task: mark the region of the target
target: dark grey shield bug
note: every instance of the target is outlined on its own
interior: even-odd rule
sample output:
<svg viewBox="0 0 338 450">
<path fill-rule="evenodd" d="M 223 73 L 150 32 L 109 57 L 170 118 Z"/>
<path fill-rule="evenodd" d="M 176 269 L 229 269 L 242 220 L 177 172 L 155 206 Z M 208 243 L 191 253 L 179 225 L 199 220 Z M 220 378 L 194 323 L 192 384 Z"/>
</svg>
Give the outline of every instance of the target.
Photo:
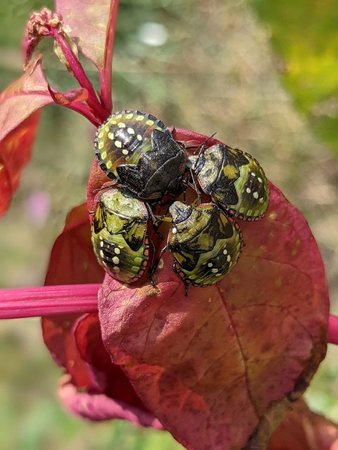
<svg viewBox="0 0 338 450">
<path fill-rule="evenodd" d="M 151 136 L 152 150 L 142 154 L 137 164 L 123 164 L 117 167 L 117 174 L 122 185 L 125 186 L 140 199 L 149 200 L 158 200 L 166 194 L 177 196 L 182 190 L 182 178 L 186 168 L 186 154 L 182 146 L 174 140 L 171 133 L 167 130 L 163 131 L 154 129 Z"/>
<path fill-rule="evenodd" d="M 112 180 L 119 178 L 116 169 L 120 164 L 137 164 L 142 155 L 152 150 L 151 139 L 152 132 L 156 129 L 164 131 L 167 129 L 164 124 L 153 115 L 136 110 L 123 110 L 125 111 L 115 112 L 98 128 L 94 142 L 95 146 L 95 152 L 101 168 Z"/>
<path fill-rule="evenodd" d="M 186 156 L 184 148 L 174 140 L 170 132 L 163 123 L 153 115 L 139 111 L 126 110 L 113 113 L 97 130 L 95 141 L 95 151 L 101 168 L 108 176 L 127 189 L 140 199 L 147 200 L 160 200 L 165 194 L 176 195 L 182 191 L 182 179 L 186 166 Z"/>
</svg>

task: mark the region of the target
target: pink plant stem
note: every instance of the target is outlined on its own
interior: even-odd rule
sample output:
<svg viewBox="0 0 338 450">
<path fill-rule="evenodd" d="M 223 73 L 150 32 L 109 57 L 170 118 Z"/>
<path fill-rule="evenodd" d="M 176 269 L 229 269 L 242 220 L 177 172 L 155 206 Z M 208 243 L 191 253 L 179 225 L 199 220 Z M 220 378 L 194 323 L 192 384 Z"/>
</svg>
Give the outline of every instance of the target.
<svg viewBox="0 0 338 450">
<path fill-rule="evenodd" d="M 52 34 L 59 45 L 69 65 L 70 69 L 79 83 L 81 87 L 85 88 L 88 93 L 88 104 L 93 110 L 101 122 L 106 118 L 102 107 L 98 100 L 96 93 L 81 64 L 76 56 L 73 52 L 69 47 L 66 40 L 60 32 L 56 32 Z"/>
<path fill-rule="evenodd" d="M 112 83 L 112 61 L 114 45 L 114 41 L 116 28 L 116 21 L 119 5 L 119 0 L 114 0 L 111 2 L 109 18 L 107 26 L 107 32 L 105 48 L 104 63 L 103 70 L 99 71 L 101 91 L 100 96 L 102 104 L 106 111 L 108 116 L 112 110 L 112 95 L 111 91 Z"/>
<path fill-rule="evenodd" d="M 98 127 L 101 123 L 91 112 L 87 105 L 86 105 L 79 103 L 71 103 L 68 105 L 62 105 L 82 115 L 96 127 Z"/>
<path fill-rule="evenodd" d="M 87 118 L 87 120 L 91 122 L 94 126 L 98 127 L 101 123 L 97 117 L 93 114 L 89 106 L 86 104 L 79 102 L 69 102 L 68 104 L 64 102 L 58 100 L 57 93 L 52 89 L 50 85 L 47 85 L 48 89 L 51 96 L 55 104 L 59 104 L 72 110 L 82 115 Z"/>
<path fill-rule="evenodd" d="M 338 345 L 338 317 L 334 315 L 331 314 L 329 317 L 328 332 L 328 342 L 334 344 Z"/>
<path fill-rule="evenodd" d="M 34 317 L 74 313 L 85 313 L 97 311 L 97 296 L 100 284 L 89 284 L 87 285 L 68 285 L 48 286 L 17 289 L 6 289 L 0 290 L 0 319 L 8 319 Z"/>
</svg>

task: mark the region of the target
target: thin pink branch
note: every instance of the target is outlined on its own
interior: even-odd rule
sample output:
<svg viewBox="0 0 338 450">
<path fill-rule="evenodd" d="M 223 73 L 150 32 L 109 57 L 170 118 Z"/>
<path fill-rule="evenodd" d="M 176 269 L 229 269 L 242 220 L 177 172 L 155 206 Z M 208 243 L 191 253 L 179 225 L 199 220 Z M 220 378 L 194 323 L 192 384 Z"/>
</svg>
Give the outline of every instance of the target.
<svg viewBox="0 0 338 450">
<path fill-rule="evenodd" d="M 76 56 L 68 44 L 62 33 L 56 31 L 52 34 L 59 45 L 69 65 L 70 69 L 79 83 L 81 87 L 85 88 L 88 93 L 88 98 L 87 103 L 92 109 L 95 114 L 101 122 L 106 118 L 102 106 L 99 101 L 95 91 L 91 82 L 88 78 L 81 64 Z"/>
<path fill-rule="evenodd" d="M 9 319 L 44 316 L 73 313 L 85 313 L 97 311 L 97 296 L 100 284 L 89 284 L 87 285 L 68 285 L 48 286 L 27 288 L 15 289 L 4 289 L 0 291 L 0 319 Z"/>
<path fill-rule="evenodd" d="M 332 313 L 329 317 L 328 332 L 328 342 L 333 344 L 338 345 L 338 316 L 332 315 Z"/>
<path fill-rule="evenodd" d="M 67 104 L 66 101 L 60 101 L 58 97 L 60 93 L 53 90 L 51 86 L 48 83 L 48 90 L 50 94 L 53 99 L 54 103 L 68 108 L 82 115 L 96 127 L 98 127 L 101 123 L 97 117 L 93 113 L 88 105 L 79 101 L 69 101 Z M 62 93 L 61 97 L 65 98 L 65 94 Z"/>
<path fill-rule="evenodd" d="M 91 112 L 91 111 L 88 107 L 88 106 L 78 102 L 74 102 L 67 105 L 63 105 L 63 106 L 76 112 L 82 115 L 96 127 L 98 127 L 101 123 L 101 121 L 94 116 Z"/>
<path fill-rule="evenodd" d="M 103 70 L 100 70 L 100 81 L 101 91 L 100 96 L 102 104 L 106 111 L 108 116 L 111 113 L 112 109 L 112 61 L 113 56 L 114 42 L 116 27 L 116 21 L 118 10 L 119 4 L 119 0 L 112 0 L 111 4 L 109 17 L 107 25 L 107 31 L 105 48 L 104 63 Z"/>
</svg>

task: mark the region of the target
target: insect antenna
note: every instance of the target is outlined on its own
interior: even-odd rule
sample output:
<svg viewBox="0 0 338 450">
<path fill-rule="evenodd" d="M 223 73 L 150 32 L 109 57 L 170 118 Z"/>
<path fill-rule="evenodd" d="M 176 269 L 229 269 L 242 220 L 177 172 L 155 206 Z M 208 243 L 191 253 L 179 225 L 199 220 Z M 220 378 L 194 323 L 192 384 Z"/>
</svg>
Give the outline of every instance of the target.
<svg viewBox="0 0 338 450">
<path fill-rule="evenodd" d="M 190 149 L 194 148 L 195 150 L 193 153 L 195 156 L 198 151 L 198 156 L 202 153 L 207 145 L 208 141 L 214 137 L 217 133 L 218 132 L 215 132 L 209 136 L 197 147 L 194 145 L 185 147 L 186 149 Z"/>
</svg>

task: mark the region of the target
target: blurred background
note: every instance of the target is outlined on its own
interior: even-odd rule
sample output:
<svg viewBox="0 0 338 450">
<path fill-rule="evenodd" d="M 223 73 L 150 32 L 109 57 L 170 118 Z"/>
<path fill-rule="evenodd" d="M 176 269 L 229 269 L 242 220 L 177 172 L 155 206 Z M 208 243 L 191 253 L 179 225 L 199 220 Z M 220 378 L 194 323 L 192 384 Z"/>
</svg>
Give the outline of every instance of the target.
<svg viewBox="0 0 338 450">
<path fill-rule="evenodd" d="M 262 164 L 268 176 L 305 215 L 319 244 L 327 268 L 333 312 L 338 312 L 338 167 L 337 163 L 338 149 L 338 0 L 296 0 L 292 2 L 261 0 L 121 0 L 115 49 L 113 91 L 114 109 L 138 109 L 154 113 L 167 124 L 195 130 L 208 135 L 217 132 L 217 138 L 252 153 Z M 63 108 L 52 106 L 44 110 L 32 160 L 24 172 L 20 188 L 7 215 L 0 222 L 0 287 L 11 287 L 41 285 L 53 241 L 62 229 L 66 214 L 72 206 L 84 201 L 88 171 L 93 155 L 93 128 L 81 117 Z M 172 450 L 181 448 L 168 434 L 134 428 L 125 422 L 89 424 L 70 417 L 60 406 L 56 397 L 56 385 L 61 372 L 52 361 L 41 340 L 39 319 L 0 322 L 0 448 L 5 450 L 70 449 Z M 52 1 L 24 0 L 0 1 L 0 90 L 19 75 L 22 63 L 20 44 L 24 26 L 31 12 L 45 6 L 52 7 Z M 313 408 L 338 422 L 338 349 L 331 347 L 306 397 Z M 69 87 L 69 80 L 55 58 L 44 58 L 51 84 L 62 89 Z M 49 43 L 44 41 L 43 50 L 48 50 Z"/>
</svg>

